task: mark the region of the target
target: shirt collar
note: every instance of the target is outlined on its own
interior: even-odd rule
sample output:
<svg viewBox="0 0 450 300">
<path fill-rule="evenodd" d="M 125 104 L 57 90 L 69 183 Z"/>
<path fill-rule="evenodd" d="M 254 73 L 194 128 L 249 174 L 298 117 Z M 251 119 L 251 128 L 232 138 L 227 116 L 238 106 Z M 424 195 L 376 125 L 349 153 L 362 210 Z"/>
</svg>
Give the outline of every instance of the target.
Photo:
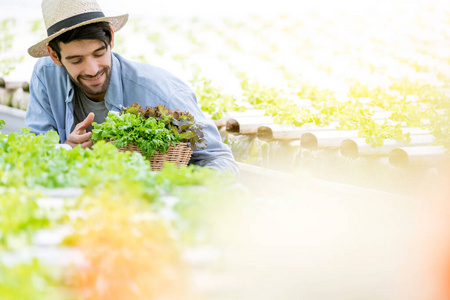
<svg viewBox="0 0 450 300">
<path fill-rule="evenodd" d="M 111 53 L 112 58 L 111 61 L 111 74 L 110 83 L 108 89 L 106 93 L 105 98 L 106 103 L 112 105 L 120 111 L 124 103 L 123 98 L 123 93 L 121 73 L 122 73 L 121 66 L 120 62 L 115 55 Z"/>
<path fill-rule="evenodd" d="M 66 86 L 68 87 L 67 90 L 65 102 L 68 103 L 72 102 L 73 98 L 74 92 L 73 86 L 71 80 L 69 76 L 66 71 Z M 63 67 L 61 66 L 61 68 L 65 68 Z"/>
</svg>

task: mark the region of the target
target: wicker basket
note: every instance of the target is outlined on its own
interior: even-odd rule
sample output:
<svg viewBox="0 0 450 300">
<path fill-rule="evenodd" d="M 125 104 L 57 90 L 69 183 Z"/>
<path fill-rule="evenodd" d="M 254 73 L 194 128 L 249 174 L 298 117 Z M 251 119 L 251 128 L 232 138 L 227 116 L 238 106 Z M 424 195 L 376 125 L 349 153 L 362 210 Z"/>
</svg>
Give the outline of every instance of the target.
<svg viewBox="0 0 450 300">
<path fill-rule="evenodd" d="M 187 143 L 178 143 L 175 147 L 173 146 L 170 147 L 167 153 L 163 154 L 159 153 L 154 154 L 150 159 L 151 168 L 153 171 L 160 170 L 164 167 L 165 161 L 173 163 L 178 166 L 185 166 L 188 164 L 192 154 L 192 150 Z M 142 151 L 138 147 L 133 144 L 129 144 L 129 145 L 125 147 L 119 148 L 119 151 L 126 152 L 124 151 L 138 152 L 142 155 Z"/>
</svg>

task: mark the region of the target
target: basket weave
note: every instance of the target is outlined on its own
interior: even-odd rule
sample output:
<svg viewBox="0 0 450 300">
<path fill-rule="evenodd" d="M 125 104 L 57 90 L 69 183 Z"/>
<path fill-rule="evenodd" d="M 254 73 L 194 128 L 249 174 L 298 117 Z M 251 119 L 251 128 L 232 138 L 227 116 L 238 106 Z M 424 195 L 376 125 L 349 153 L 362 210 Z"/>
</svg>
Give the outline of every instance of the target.
<svg viewBox="0 0 450 300">
<path fill-rule="evenodd" d="M 178 166 L 185 166 L 188 164 L 192 154 L 192 150 L 187 143 L 178 143 L 174 146 L 170 146 L 168 152 L 164 154 L 158 152 L 150 157 L 150 162 L 152 171 L 161 170 L 164 166 L 165 161 L 173 163 Z M 130 143 L 129 145 L 125 147 L 119 148 L 119 151 L 123 152 L 128 151 L 135 152 L 139 152 L 142 156 L 142 151 L 135 145 Z"/>
</svg>

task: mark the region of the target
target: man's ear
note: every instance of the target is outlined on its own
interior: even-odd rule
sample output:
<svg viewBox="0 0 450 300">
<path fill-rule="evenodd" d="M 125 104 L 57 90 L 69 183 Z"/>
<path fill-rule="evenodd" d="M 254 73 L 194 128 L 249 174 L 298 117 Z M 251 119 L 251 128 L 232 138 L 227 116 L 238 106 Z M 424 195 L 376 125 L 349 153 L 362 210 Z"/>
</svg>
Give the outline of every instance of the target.
<svg viewBox="0 0 450 300">
<path fill-rule="evenodd" d="M 54 51 L 48 44 L 47 46 L 47 50 L 49 54 L 49 55 L 55 64 L 59 65 L 60 67 L 62 64 L 59 59 L 57 54 L 56 51 Z"/>
</svg>

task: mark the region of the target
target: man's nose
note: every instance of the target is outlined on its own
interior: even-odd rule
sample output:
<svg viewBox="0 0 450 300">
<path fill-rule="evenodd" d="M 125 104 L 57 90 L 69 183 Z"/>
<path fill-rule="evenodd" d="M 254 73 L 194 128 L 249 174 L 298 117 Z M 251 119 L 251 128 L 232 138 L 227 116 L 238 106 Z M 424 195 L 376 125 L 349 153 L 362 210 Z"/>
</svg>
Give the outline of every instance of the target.
<svg viewBox="0 0 450 300">
<path fill-rule="evenodd" d="M 88 58 L 85 63 L 85 74 L 91 76 L 96 76 L 100 68 L 97 62 L 94 58 Z"/>
</svg>

